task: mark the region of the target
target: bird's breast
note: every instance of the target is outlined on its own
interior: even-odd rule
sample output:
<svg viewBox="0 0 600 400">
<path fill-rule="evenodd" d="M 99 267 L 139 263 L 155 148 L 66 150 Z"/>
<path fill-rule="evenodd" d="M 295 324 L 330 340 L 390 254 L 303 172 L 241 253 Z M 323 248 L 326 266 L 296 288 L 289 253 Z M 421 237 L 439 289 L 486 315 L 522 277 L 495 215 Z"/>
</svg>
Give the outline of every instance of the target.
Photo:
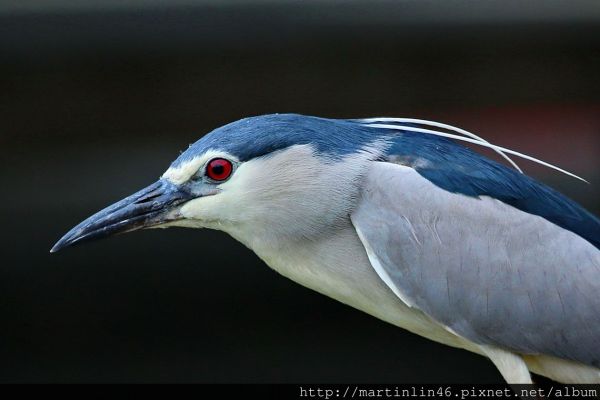
<svg viewBox="0 0 600 400">
<path fill-rule="evenodd" d="M 389 289 L 376 273 L 370 263 L 365 250 L 352 225 L 349 221 L 347 225 L 333 234 L 316 241 L 307 240 L 291 241 L 283 243 L 275 238 L 263 240 L 255 236 L 250 239 L 240 238 L 232 235 L 252 249 L 267 265 L 284 276 L 306 287 L 388 322 L 430 339 L 449 345 L 479 352 L 477 348 L 449 331 L 418 310 L 407 306 Z"/>
</svg>

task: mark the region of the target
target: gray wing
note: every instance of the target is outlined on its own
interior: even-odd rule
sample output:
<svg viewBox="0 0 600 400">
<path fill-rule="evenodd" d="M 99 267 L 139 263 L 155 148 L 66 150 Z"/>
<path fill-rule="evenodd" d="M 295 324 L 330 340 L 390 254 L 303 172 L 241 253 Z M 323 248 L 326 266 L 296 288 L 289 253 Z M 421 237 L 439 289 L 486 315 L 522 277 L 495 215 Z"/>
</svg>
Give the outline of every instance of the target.
<svg viewBox="0 0 600 400">
<path fill-rule="evenodd" d="M 388 286 L 408 305 L 419 309 L 465 338 L 480 344 L 491 344 L 522 353 L 548 354 L 600 367 L 600 251 L 581 237 L 542 218 L 519 210 L 489 197 L 475 198 L 449 192 L 434 185 L 411 168 L 378 161 L 366 177 L 360 202 L 351 219 L 375 269 Z"/>
</svg>

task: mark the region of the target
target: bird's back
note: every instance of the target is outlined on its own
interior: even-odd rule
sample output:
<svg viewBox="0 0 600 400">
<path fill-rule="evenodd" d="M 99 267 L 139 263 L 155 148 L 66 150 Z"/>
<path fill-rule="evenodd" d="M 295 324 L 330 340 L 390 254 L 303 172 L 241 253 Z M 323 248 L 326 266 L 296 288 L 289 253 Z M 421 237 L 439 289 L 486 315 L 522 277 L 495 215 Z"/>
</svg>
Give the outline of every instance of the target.
<svg viewBox="0 0 600 400">
<path fill-rule="evenodd" d="M 522 211 L 542 217 L 556 225 L 573 232 L 593 244 L 596 248 L 600 248 L 600 219 L 566 196 L 544 184 L 524 174 L 518 172 L 450 140 L 407 132 L 393 138 L 393 144 L 388 150 L 386 156 L 387 161 L 408 166 L 439 187 L 450 192 L 473 197 L 486 196 L 499 200 Z"/>
</svg>

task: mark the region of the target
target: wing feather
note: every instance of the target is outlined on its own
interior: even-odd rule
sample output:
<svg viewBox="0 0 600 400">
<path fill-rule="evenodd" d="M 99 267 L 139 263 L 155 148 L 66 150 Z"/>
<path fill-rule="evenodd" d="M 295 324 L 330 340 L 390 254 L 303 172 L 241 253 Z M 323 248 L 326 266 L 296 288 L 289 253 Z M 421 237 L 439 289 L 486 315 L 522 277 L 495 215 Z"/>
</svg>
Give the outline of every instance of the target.
<svg viewBox="0 0 600 400">
<path fill-rule="evenodd" d="M 539 216 L 527 213 L 490 197 L 472 197 L 447 191 L 433 184 L 412 168 L 385 162 L 377 162 L 368 173 L 360 202 L 351 218 L 377 272 L 391 289 L 408 304 L 419 309 L 460 335 L 477 343 L 498 346 L 526 354 L 547 354 L 600 367 L 600 251 L 585 239 Z"/>
</svg>

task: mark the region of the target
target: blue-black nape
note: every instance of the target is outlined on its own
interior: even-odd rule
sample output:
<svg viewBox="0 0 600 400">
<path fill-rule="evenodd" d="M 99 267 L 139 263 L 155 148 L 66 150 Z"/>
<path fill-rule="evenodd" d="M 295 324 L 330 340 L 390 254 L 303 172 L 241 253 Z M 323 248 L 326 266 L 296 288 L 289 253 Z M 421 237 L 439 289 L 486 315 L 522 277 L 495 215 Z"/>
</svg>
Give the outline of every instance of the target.
<svg viewBox="0 0 600 400">
<path fill-rule="evenodd" d="M 243 119 L 214 130 L 192 145 L 172 165 L 176 166 L 201 154 L 210 149 L 223 150 L 245 161 L 296 145 L 310 144 L 320 153 L 334 159 L 354 153 L 380 139 L 384 139 L 390 144 L 382 159 L 391 161 L 398 157 L 410 161 L 411 159 L 425 161 L 413 163 L 413 167 L 423 176 L 439 187 L 452 192 L 474 197 L 490 196 L 525 212 L 539 216 L 586 239 L 600 249 L 600 220 L 575 202 L 553 189 L 529 177 L 484 156 L 452 140 L 423 133 L 385 129 L 367 126 L 360 120 L 337 120 L 293 114 L 271 114 Z"/>
<path fill-rule="evenodd" d="M 600 248 L 600 220 L 577 203 L 551 188 L 516 170 L 507 167 L 451 140 L 430 135 L 406 131 L 393 138 L 393 144 L 388 151 L 388 157 L 401 157 L 408 160 L 425 160 L 425 162 L 415 162 L 414 167 L 420 174 L 438 186 L 448 191 L 474 197 L 483 196 L 490 196 L 523 211 L 542 217 L 559 226 L 575 233 L 592 243 L 595 247 Z"/>
</svg>

